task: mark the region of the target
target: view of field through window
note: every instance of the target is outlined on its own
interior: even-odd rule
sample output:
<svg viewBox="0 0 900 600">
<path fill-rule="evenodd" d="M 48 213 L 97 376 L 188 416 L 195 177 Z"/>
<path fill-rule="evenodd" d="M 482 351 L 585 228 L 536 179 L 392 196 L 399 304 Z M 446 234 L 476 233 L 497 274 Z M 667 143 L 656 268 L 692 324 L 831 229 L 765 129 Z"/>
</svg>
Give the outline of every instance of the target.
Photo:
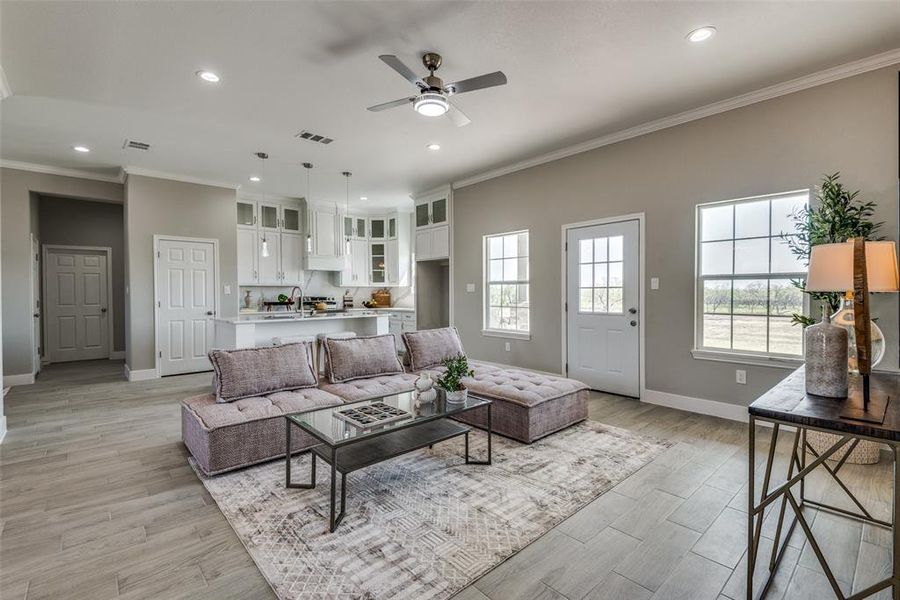
<svg viewBox="0 0 900 600">
<path fill-rule="evenodd" d="M 487 306 L 486 325 L 489 329 L 529 332 L 529 284 L 528 261 L 528 231 L 515 233 L 487 236 L 485 246 L 487 266 Z"/>
</svg>

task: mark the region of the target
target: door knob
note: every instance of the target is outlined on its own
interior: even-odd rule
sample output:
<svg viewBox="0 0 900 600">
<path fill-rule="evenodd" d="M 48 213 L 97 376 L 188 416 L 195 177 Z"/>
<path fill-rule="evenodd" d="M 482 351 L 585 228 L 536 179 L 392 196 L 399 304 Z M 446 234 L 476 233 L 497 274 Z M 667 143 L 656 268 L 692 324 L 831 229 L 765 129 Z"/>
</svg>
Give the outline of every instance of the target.
<svg viewBox="0 0 900 600">
<path fill-rule="evenodd" d="M 103 307 L 105 308 L 101 308 L 101 313 L 105 313 L 107 312 L 107 308 Z"/>
<path fill-rule="evenodd" d="M 636 320 L 631 320 L 629 324 L 633 327 L 637 326 L 637 324 L 638 324 Z"/>
<path fill-rule="evenodd" d="M 631 308 L 629 308 L 628 311 L 631 314 L 635 314 L 637 313 L 637 309 L 633 307 Z"/>
<path fill-rule="evenodd" d="M 38 318 L 40 317 L 39 313 L 34 313 L 33 316 L 34 318 Z"/>
<path fill-rule="evenodd" d="M 213 311 L 206 311 L 206 315 L 211 316 L 212 316 L 216 313 Z"/>
</svg>

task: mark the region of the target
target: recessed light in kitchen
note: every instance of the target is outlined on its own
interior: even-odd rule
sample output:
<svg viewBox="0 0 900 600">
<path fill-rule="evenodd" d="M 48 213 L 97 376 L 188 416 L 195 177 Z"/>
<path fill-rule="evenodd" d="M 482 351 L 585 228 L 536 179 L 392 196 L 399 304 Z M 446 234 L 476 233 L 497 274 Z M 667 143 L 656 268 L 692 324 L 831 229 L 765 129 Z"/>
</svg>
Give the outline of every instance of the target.
<svg viewBox="0 0 900 600">
<path fill-rule="evenodd" d="M 82 145 L 75 145 L 77 146 L 73 146 L 73 150 L 77 152 L 83 153 L 87 153 L 91 150 L 87 147 Z"/>
<path fill-rule="evenodd" d="M 426 148 L 431 151 L 436 151 L 440 149 L 441 147 L 439 144 L 435 143 L 431 143 L 426 146 Z"/>
<path fill-rule="evenodd" d="M 213 83 L 217 83 L 220 81 L 220 77 L 214 72 L 207 70 L 200 70 L 195 73 L 198 77 L 207 82 Z"/>
<path fill-rule="evenodd" d="M 251 176 L 250 178 L 249 176 L 249 181 L 256 183 L 261 181 L 261 178 L 257 176 Z"/>
<path fill-rule="evenodd" d="M 704 26 L 691 31 L 686 37 L 690 42 L 697 43 L 705 41 L 711 38 L 716 32 L 716 28 L 712 26 Z"/>
</svg>

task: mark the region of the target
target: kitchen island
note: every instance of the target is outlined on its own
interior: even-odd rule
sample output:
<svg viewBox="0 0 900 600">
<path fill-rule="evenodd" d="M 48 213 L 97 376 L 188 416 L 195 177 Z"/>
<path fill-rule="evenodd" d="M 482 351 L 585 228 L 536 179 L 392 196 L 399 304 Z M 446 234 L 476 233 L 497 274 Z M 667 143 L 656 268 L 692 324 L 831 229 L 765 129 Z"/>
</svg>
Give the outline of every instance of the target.
<svg viewBox="0 0 900 600">
<path fill-rule="evenodd" d="M 371 311 L 349 311 L 316 314 L 311 316 L 302 316 L 298 313 L 280 312 L 245 314 L 239 317 L 214 319 L 215 335 L 215 348 L 229 349 L 271 346 L 273 338 L 295 336 L 315 336 L 321 333 L 331 333 L 351 331 L 360 336 L 385 334 L 389 333 L 389 316 Z"/>
</svg>

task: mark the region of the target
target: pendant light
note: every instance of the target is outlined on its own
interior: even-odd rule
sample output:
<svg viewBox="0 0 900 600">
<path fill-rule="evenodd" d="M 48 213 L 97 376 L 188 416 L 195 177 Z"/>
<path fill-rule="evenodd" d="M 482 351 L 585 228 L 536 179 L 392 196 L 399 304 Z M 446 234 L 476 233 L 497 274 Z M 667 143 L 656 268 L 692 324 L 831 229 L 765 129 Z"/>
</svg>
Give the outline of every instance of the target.
<svg viewBox="0 0 900 600">
<path fill-rule="evenodd" d="M 345 211 L 345 215 L 349 215 L 349 192 L 350 178 L 352 173 L 348 171 L 345 171 L 341 173 L 346 177 L 346 188 Z M 352 247 L 350 237 L 349 235 L 345 235 L 345 255 L 349 257 L 351 254 Z"/>
<path fill-rule="evenodd" d="M 306 198 L 307 206 L 310 206 L 310 172 L 313 166 L 312 163 L 306 162 L 301 163 L 306 170 Z M 313 250 L 313 245 L 310 228 L 309 221 L 307 219 L 307 225 L 306 248 L 307 254 L 311 254 Z"/>
<path fill-rule="evenodd" d="M 263 229 L 263 233 L 261 245 L 261 256 L 267 259 L 270 255 L 268 244 L 265 232 Z M 257 152 L 256 155 L 261 161 L 261 174 L 264 182 L 265 180 L 265 162 L 268 158 L 268 154 L 264 152 Z M 263 205 L 265 202 L 265 189 L 263 189 Z"/>
</svg>

